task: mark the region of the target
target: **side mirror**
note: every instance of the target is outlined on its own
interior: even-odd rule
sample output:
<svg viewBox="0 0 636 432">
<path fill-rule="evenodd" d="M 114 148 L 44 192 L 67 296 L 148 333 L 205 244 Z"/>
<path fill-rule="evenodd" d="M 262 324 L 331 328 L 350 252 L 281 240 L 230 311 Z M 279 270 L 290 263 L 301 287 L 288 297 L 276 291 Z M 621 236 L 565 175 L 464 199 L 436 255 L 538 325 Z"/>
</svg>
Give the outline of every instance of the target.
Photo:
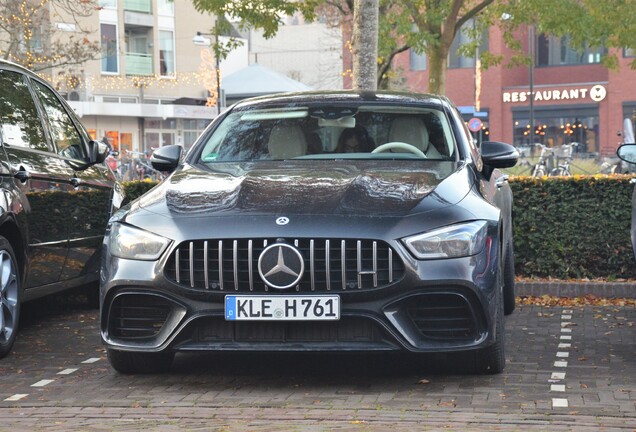
<svg viewBox="0 0 636 432">
<path fill-rule="evenodd" d="M 183 148 L 179 145 L 168 145 L 170 146 L 161 147 L 153 151 L 150 161 L 154 169 L 161 171 L 173 172 L 179 164 Z"/>
<path fill-rule="evenodd" d="M 484 164 L 492 168 L 509 168 L 515 166 L 519 158 L 519 152 L 515 147 L 509 144 L 501 142 L 486 141 L 482 143 L 481 148 L 482 160 Z"/>
<path fill-rule="evenodd" d="M 629 163 L 636 164 L 636 144 L 632 143 L 624 144 L 620 146 L 617 150 L 617 156 L 622 160 Z"/>
<path fill-rule="evenodd" d="M 88 144 L 88 164 L 96 164 L 103 163 L 108 155 L 109 155 L 110 149 L 106 144 L 100 141 L 91 140 Z"/>
</svg>

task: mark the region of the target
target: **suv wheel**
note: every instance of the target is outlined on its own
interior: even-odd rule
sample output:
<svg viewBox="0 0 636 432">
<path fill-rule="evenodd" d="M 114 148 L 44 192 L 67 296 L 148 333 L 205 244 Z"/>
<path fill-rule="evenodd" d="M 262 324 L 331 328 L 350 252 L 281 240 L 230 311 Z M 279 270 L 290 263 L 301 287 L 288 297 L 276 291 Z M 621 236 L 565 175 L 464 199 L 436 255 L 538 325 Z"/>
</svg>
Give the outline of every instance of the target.
<svg viewBox="0 0 636 432">
<path fill-rule="evenodd" d="M 18 328 L 20 309 L 20 281 L 15 254 L 11 245 L 6 238 L 0 236 L 0 359 L 8 355 L 16 338 Z"/>
</svg>

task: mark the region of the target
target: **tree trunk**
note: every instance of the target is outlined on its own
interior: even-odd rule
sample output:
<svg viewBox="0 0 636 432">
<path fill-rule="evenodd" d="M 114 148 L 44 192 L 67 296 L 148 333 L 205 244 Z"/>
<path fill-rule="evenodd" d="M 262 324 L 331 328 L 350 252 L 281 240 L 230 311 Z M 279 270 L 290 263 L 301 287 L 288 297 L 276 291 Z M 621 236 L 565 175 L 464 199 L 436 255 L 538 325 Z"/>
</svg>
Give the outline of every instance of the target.
<svg viewBox="0 0 636 432">
<path fill-rule="evenodd" d="M 428 93 L 444 95 L 446 90 L 446 80 L 447 64 L 448 50 L 444 50 L 443 46 L 437 46 L 427 51 L 429 62 L 429 74 Z"/>
<path fill-rule="evenodd" d="M 378 40 L 378 0 L 354 0 L 352 47 L 353 90 L 368 90 L 373 91 L 377 90 L 377 62 Z"/>
</svg>

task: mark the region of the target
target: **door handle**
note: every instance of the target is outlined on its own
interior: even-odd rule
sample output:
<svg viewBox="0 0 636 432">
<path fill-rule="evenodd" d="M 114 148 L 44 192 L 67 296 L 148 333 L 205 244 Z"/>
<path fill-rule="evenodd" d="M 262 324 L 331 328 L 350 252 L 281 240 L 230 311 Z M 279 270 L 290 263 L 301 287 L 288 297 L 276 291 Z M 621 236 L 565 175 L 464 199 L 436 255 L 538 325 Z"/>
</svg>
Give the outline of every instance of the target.
<svg viewBox="0 0 636 432">
<path fill-rule="evenodd" d="M 26 183 L 31 177 L 30 173 L 23 169 L 19 170 L 14 174 L 14 177 L 23 183 Z"/>
<path fill-rule="evenodd" d="M 81 179 L 77 178 L 71 178 L 70 181 L 71 185 L 76 188 L 80 186 L 81 182 Z"/>
</svg>

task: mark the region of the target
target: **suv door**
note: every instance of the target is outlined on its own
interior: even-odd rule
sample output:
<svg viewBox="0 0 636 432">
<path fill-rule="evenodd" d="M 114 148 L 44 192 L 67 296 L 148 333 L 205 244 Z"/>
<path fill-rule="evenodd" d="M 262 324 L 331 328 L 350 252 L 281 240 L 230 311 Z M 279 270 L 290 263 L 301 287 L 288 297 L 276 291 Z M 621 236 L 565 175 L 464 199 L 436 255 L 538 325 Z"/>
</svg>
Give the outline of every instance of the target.
<svg viewBox="0 0 636 432">
<path fill-rule="evenodd" d="M 47 85 L 32 79 L 34 91 L 43 107 L 45 122 L 48 126 L 54 148 L 66 165 L 71 168 L 69 189 L 64 198 L 65 213 L 69 239 L 67 255 L 60 278 L 64 281 L 86 275 L 95 275 L 98 270 L 100 253 L 104 232 L 109 218 L 114 178 L 108 169 L 102 164 L 87 165 L 88 156 L 85 144 L 91 139 L 78 120 L 74 120 L 74 113 L 55 94 Z"/>
<path fill-rule="evenodd" d="M 25 240 L 27 264 L 24 274 L 23 287 L 26 289 L 57 282 L 66 258 L 68 237 L 66 224 L 70 208 L 65 205 L 65 196 L 72 188 L 69 181 L 74 171 L 54 152 L 48 139 L 40 113 L 29 89 L 28 80 L 22 73 L 11 70 L 0 69 L 0 123 L 3 147 L 7 157 L 12 184 L 9 189 L 20 197 L 16 202 L 22 202 L 22 208 L 14 209 L 21 233 Z"/>
</svg>

